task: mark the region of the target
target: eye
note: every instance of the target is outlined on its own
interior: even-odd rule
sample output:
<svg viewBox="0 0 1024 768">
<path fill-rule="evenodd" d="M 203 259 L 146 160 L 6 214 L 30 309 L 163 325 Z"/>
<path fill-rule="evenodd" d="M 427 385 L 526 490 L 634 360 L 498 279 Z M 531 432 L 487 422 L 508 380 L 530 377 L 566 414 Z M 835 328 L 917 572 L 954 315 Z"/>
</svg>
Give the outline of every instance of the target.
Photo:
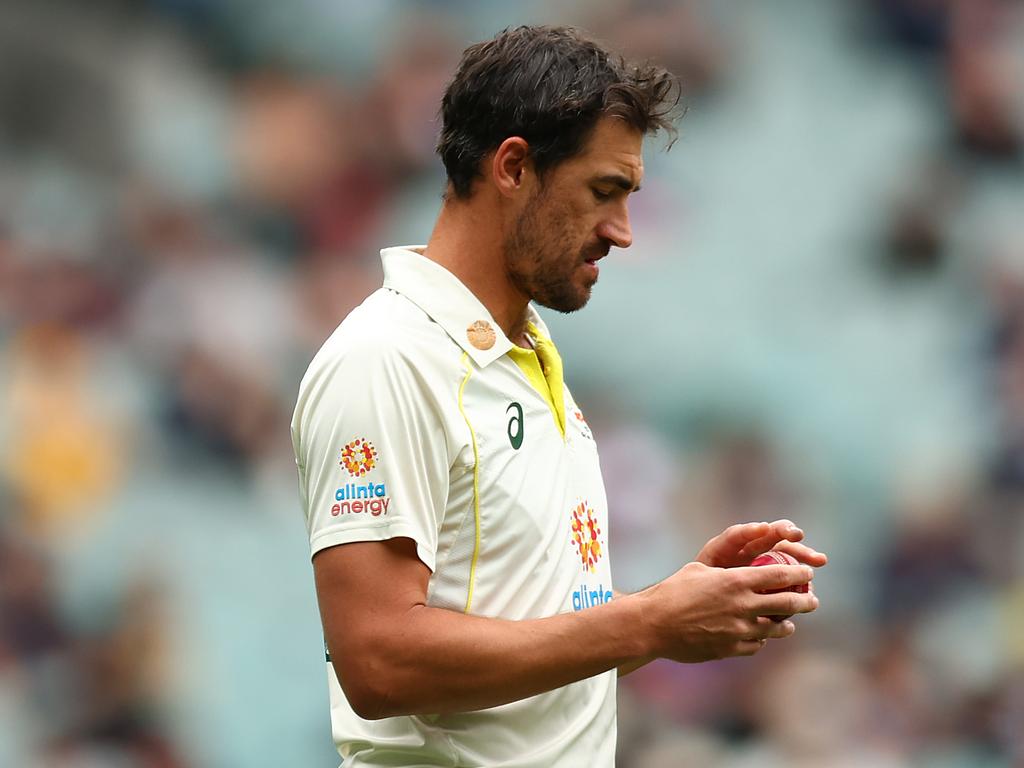
<svg viewBox="0 0 1024 768">
<path fill-rule="evenodd" d="M 611 192 L 604 191 L 593 187 L 592 191 L 594 196 L 596 200 L 601 201 L 605 201 L 611 198 Z"/>
</svg>

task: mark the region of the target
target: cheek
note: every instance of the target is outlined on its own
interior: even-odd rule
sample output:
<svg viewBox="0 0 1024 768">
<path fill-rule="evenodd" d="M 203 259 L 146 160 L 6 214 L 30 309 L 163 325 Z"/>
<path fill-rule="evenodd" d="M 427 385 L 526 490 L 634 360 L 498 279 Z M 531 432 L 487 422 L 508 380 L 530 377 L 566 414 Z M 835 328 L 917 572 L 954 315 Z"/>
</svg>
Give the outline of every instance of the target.
<svg viewBox="0 0 1024 768">
<path fill-rule="evenodd" d="M 554 231 L 558 231 L 562 239 L 569 244 L 580 245 L 592 239 L 594 235 L 597 220 L 594 215 L 593 206 L 578 203 L 565 205 L 557 214 Z"/>
<path fill-rule="evenodd" d="M 589 243 L 597 239 L 596 233 L 603 215 L 602 210 L 591 198 L 584 201 L 579 201 L 566 212 L 570 230 L 579 241 Z"/>
<path fill-rule="evenodd" d="M 589 222 L 594 220 L 596 212 L 596 205 L 592 193 L 588 191 L 586 195 L 572 199 L 566 206 L 566 215 L 570 217 L 576 228 L 582 228 Z"/>
</svg>

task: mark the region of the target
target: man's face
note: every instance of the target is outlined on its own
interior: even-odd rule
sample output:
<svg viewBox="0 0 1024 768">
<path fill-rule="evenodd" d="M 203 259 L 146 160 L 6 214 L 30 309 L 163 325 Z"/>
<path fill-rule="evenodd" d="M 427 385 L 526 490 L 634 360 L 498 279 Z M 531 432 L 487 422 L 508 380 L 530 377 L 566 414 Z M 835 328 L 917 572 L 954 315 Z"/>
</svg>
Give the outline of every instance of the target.
<svg viewBox="0 0 1024 768">
<path fill-rule="evenodd" d="M 626 249 L 632 241 L 627 204 L 628 195 L 639 188 L 643 173 L 641 133 L 617 118 L 603 118 L 598 122 L 582 153 L 551 169 L 521 212 L 505 242 L 506 269 L 509 280 L 520 292 L 543 306 L 563 312 L 573 312 L 585 305 L 598 278 L 597 262 L 613 245 Z"/>
</svg>

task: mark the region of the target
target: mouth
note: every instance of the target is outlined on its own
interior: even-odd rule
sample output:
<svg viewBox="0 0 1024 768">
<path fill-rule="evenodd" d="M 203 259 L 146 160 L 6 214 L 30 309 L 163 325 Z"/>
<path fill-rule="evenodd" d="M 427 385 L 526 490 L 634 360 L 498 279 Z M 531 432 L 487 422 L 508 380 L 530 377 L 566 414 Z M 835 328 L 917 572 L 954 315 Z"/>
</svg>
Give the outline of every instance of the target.
<svg viewBox="0 0 1024 768">
<path fill-rule="evenodd" d="M 587 264 L 593 266 L 601 259 L 608 255 L 610 248 L 602 247 L 593 250 L 589 254 L 585 256 L 584 261 Z"/>
<path fill-rule="evenodd" d="M 608 252 L 602 253 L 598 252 L 585 257 L 583 262 L 582 267 L 588 276 L 588 279 L 591 284 L 597 281 L 600 269 L 597 264 Z"/>
</svg>

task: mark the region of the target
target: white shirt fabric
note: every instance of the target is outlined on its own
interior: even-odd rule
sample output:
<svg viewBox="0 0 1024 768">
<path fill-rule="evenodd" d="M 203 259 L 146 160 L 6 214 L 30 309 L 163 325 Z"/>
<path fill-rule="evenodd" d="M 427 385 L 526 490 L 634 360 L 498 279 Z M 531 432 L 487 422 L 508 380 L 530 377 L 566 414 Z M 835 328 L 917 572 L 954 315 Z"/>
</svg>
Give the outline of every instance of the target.
<svg viewBox="0 0 1024 768">
<path fill-rule="evenodd" d="M 613 598 L 607 540 L 607 504 L 594 439 L 566 386 L 564 436 L 550 406 L 508 353 L 512 345 L 483 305 L 454 275 L 422 255 L 420 246 L 383 249 L 385 284 L 344 320 L 316 355 L 302 381 L 291 426 L 312 553 L 351 542 L 407 537 L 415 541 L 419 558 L 432 571 L 426 603 L 438 608 L 512 620 L 538 618 L 589 607 Z M 528 699 L 480 711 L 438 716 L 405 716 L 367 722 L 353 713 L 328 663 L 333 735 L 345 766 L 513 766 L 523 768 L 614 766 L 616 674 L 614 670 Z M 546 338 L 548 330 L 531 306 L 529 319 Z"/>
</svg>

